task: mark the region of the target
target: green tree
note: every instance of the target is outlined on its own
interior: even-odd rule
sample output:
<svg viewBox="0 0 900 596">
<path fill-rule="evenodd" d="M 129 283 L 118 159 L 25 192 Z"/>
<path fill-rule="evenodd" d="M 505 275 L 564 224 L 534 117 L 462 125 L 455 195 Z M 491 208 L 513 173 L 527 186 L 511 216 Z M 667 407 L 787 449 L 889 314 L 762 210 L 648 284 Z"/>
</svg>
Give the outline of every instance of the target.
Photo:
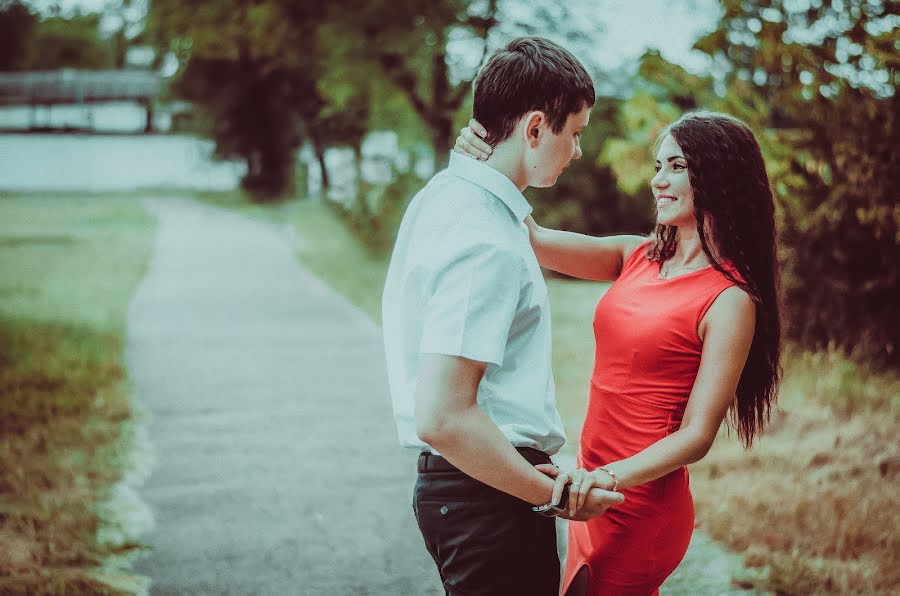
<svg viewBox="0 0 900 596">
<path fill-rule="evenodd" d="M 0 71 L 22 70 L 28 68 L 29 53 L 38 20 L 22 2 L 14 1 L 10 2 L 3 0 L 0 4 Z"/>
<path fill-rule="evenodd" d="M 185 64 L 176 90 L 205 108 L 214 119 L 213 134 L 221 155 L 238 155 L 249 164 L 245 186 L 269 196 L 283 192 L 288 185 L 294 151 L 305 138 L 310 140 L 322 164 L 325 147 L 343 143 L 359 151 L 364 133 L 376 124 L 401 123 L 404 135 L 429 141 L 437 166 L 444 161 L 459 124 L 460 109 L 470 94 L 470 82 L 489 47 L 488 34 L 498 30 L 498 1 L 446 0 L 424 4 L 407 0 L 339 0 L 329 3 L 297 3 L 286 0 L 243 0 L 226 6 L 206 0 L 186 4 L 170 0 L 155 0 L 151 10 L 151 37 L 163 48 L 175 50 Z M 544 11 L 541 22 L 549 29 L 566 19 L 566 10 Z M 410 112 L 419 118 L 415 125 L 409 121 Z M 252 110 L 254 103 L 266 110 Z M 550 2 L 535 0 L 537 6 Z M 323 166 L 323 180 L 329 179 Z"/>
<path fill-rule="evenodd" d="M 241 185 L 255 198 L 266 199 L 280 196 L 291 189 L 297 150 L 305 138 L 311 140 L 322 163 L 323 180 L 328 180 L 322 157 L 326 147 L 343 142 L 358 149 L 365 131 L 368 103 L 364 93 L 350 93 L 337 104 L 319 87 L 328 62 L 327 48 L 319 42 L 318 31 L 325 23 L 329 13 L 327 3 L 297 3 L 286 0 L 259 1 L 244 0 L 226 5 L 208 0 L 186 4 L 172 0 L 157 0 L 151 7 L 149 39 L 154 39 L 162 51 L 174 51 L 183 65 L 174 92 L 198 104 L 211 116 L 212 131 L 218 154 L 224 157 L 238 157 L 247 163 L 247 173 Z"/>
<path fill-rule="evenodd" d="M 109 37 L 109 44 L 113 53 L 114 67 L 118 69 L 125 68 L 127 53 L 134 40 L 138 39 L 144 28 L 144 20 L 146 16 L 147 1 L 139 0 L 105 0 L 104 6 L 101 11 L 108 25 L 112 25 L 112 31 Z"/>
<path fill-rule="evenodd" d="M 114 66 L 113 50 L 109 42 L 101 36 L 99 27 L 101 15 L 92 13 L 64 17 L 56 15 L 42 18 L 32 13 L 26 5 L 20 2 L 0 2 L 0 70 L 51 70 L 61 68 L 74 68 L 93 69 L 110 68 Z"/>
<path fill-rule="evenodd" d="M 183 65 L 175 86 L 175 92 L 202 107 L 211 115 L 213 137 L 218 155 L 225 157 L 237 157 L 245 161 L 248 171 L 241 184 L 254 197 L 264 199 L 276 197 L 290 189 L 294 167 L 294 155 L 301 142 L 299 105 L 311 91 L 311 79 L 303 69 L 314 47 L 309 41 L 312 31 L 309 26 L 295 26 L 295 22 L 315 21 L 321 5 L 277 3 L 246 0 L 225 4 L 209 1 L 186 4 L 173 0 L 158 0 L 152 4 L 150 16 L 151 35 L 164 50 L 173 50 Z"/>
<path fill-rule="evenodd" d="M 444 0 L 424 3 L 413 0 L 339 0 L 329 3 L 331 10 L 330 25 L 323 30 L 324 39 L 335 53 L 335 59 L 345 63 L 366 65 L 365 77 L 371 78 L 373 70 L 379 73 L 403 96 L 406 105 L 419 117 L 433 152 L 435 167 L 444 165 L 458 130 L 460 112 L 471 92 L 471 83 L 486 55 L 515 35 L 530 34 L 549 36 L 564 40 L 569 46 L 585 45 L 589 35 L 601 29 L 590 17 L 593 12 L 584 6 L 579 18 L 574 17 L 578 2 L 564 4 L 545 0 L 532 0 L 526 3 L 496 0 Z M 516 17 L 527 12 L 529 18 Z"/>
<path fill-rule="evenodd" d="M 729 112 L 747 121 L 757 133 L 777 198 L 787 336 L 814 350 L 834 346 L 877 364 L 896 366 L 900 326 L 897 304 L 900 211 L 889 182 L 898 165 L 896 146 L 898 108 L 895 27 L 898 20 L 896 3 L 866 2 L 818 3 L 802 9 L 798 3 L 763 0 L 725 0 L 724 14 L 716 30 L 694 45 L 709 56 L 715 76 L 696 76 L 650 52 L 642 58 L 637 92 L 623 104 L 619 117 L 624 133 L 606 144 L 601 160 L 613 167 L 622 188 L 630 192 L 639 186 L 639 160 L 662 127 L 684 111 L 699 107 Z"/>
<path fill-rule="evenodd" d="M 101 15 L 92 13 L 66 18 L 59 16 L 52 16 L 40 21 L 35 29 L 28 64 L 29 70 L 47 70 L 61 68 L 103 69 L 114 67 L 114 52 L 109 42 L 101 37 L 99 28 Z"/>
<path fill-rule="evenodd" d="M 392 84 L 403 96 L 424 125 L 434 152 L 436 165 L 442 164 L 456 134 L 454 126 L 458 111 L 470 89 L 469 83 L 474 75 L 473 68 L 460 68 L 447 48 L 452 41 L 477 48 L 482 57 L 487 50 L 487 35 L 496 24 L 497 0 L 487 0 L 476 7 L 470 0 L 447 0 L 425 3 L 409 0 L 342 0 L 330 3 L 332 20 L 322 33 L 325 42 L 338 41 L 332 45 L 337 60 L 347 64 L 366 65 L 365 76 L 371 77 L 373 70 Z"/>
<path fill-rule="evenodd" d="M 728 0 L 718 30 L 696 44 L 719 65 L 725 65 L 724 82 L 769 107 L 764 123 L 770 128 L 770 147 L 780 160 L 772 177 L 781 205 L 781 236 L 783 244 L 784 295 L 788 309 L 787 334 L 812 349 L 833 345 L 878 364 L 897 366 L 900 337 L 900 316 L 896 307 L 900 256 L 900 210 L 889 182 L 898 169 L 898 105 L 896 32 L 900 11 L 897 3 L 860 0 L 814 3 L 804 7 L 792 2 Z"/>
</svg>

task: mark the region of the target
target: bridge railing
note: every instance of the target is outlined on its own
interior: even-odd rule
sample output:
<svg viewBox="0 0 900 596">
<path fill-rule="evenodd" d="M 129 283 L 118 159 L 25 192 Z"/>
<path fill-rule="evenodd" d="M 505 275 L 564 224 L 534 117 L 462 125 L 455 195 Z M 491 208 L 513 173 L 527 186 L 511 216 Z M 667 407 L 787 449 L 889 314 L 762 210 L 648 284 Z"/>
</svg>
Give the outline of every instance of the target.
<svg viewBox="0 0 900 596">
<path fill-rule="evenodd" d="M 155 72 L 136 70 L 113 70 L 81 71 L 69 69 L 54 71 L 40 71 L 0 73 L 0 105 L 34 105 L 77 104 L 110 101 L 133 101 L 147 103 L 159 96 L 161 89 L 161 76 Z"/>
</svg>

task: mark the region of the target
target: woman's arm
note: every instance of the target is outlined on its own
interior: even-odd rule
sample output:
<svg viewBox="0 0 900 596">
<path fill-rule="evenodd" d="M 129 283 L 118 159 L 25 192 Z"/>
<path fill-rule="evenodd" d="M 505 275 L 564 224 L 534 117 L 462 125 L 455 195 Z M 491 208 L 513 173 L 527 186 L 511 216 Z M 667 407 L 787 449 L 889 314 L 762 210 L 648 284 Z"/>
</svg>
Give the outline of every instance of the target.
<svg viewBox="0 0 900 596">
<path fill-rule="evenodd" d="M 645 239 L 639 236 L 612 236 L 600 238 L 586 235 L 540 227 L 530 216 L 526 220 L 532 245 L 541 266 L 568 275 L 584 279 L 602 281 L 611 281 L 617 278 L 620 272 L 625 258 Z M 453 148 L 455 152 L 477 160 L 486 160 L 494 149 L 482 139 L 486 134 L 484 127 L 472 118 L 467 127 L 462 128 Z"/>
<path fill-rule="evenodd" d="M 624 235 L 598 237 L 541 227 L 529 216 L 526 220 L 529 230 L 530 241 L 541 266 L 568 275 L 586 280 L 609 281 L 617 279 L 620 273 L 625 259 L 646 239 L 642 236 Z"/>
<path fill-rule="evenodd" d="M 680 429 L 628 458 L 603 465 L 616 474 L 619 489 L 639 485 L 661 477 L 683 466 L 701 460 L 709 450 L 731 404 L 752 343 L 755 324 L 755 306 L 748 294 L 739 288 L 731 287 L 722 292 L 709 309 L 704 317 L 699 330 L 703 343 L 700 366 Z M 579 489 L 575 502 L 579 502 L 581 492 L 595 486 L 609 490 L 614 484 L 613 477 L 600 470 L 581 475 L 573 475 L 573 483 L 583 480 L 583 489 Z"/>
</svg>

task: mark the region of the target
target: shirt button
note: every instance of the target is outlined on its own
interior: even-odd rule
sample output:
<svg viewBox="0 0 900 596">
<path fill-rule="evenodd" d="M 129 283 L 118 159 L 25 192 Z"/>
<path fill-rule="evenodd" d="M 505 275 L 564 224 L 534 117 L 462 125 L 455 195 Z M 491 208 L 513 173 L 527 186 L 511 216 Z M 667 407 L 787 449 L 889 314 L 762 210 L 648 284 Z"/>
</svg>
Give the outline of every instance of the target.
<svg viewBox="0 0 900 596">
<path fill-rule="evenodd" d="M 442 515 L 446 515 L 449 511 L 449 510 L 448 506 L 445 505 L 440 508 L 440 512 Z"/>
</svg>

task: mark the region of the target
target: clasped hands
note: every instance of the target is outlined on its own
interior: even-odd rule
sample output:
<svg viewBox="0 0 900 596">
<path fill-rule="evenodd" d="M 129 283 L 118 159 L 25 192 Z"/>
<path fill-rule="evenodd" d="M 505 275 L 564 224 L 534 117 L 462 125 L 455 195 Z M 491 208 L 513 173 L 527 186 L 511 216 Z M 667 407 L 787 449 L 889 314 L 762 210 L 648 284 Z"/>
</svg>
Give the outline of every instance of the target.
<svg viewBox="0 0 900 596">
<path fill-rule="evenodd" d="M 535 468 L 555 480 L 551 499 L 554 504 L 559 503 L 565 486 L 569 484 L 569 497 L 565 512 L 558 516 L 573 521 L 586 521 L 603 514 L 609 507 L 624 502 L 624 497 L 621 493 L 610 490 L 615 484 L 615 480 L 608 474 L 601 470 L 589 471 L 585 469 L 577 469 L 572 472 L 566 472 L 552 464 L 538 464 Z"/>
</svg>

